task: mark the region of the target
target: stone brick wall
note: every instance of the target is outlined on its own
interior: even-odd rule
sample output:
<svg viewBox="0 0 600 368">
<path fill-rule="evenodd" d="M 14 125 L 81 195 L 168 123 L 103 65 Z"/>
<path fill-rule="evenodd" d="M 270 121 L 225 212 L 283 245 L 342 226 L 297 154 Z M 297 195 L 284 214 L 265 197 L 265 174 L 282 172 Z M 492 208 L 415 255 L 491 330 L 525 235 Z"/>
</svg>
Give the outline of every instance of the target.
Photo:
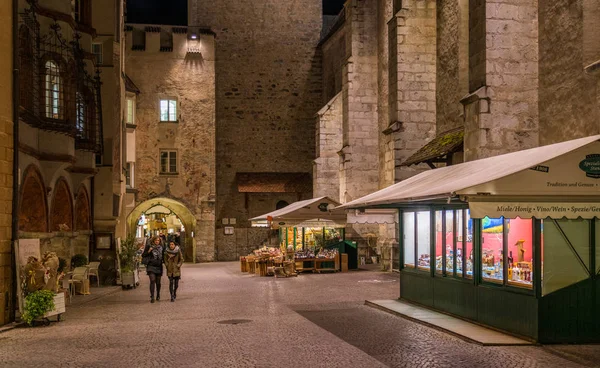
<svg viewBox="0 0 600 368">
<path fill-rule="evenodd" d="M 465 78 L 464 74 L 467 57 L 464 46 L 460 44 L 465 37 L 461 32 L 462 25 L 468 22 L 468 14 L 463 13 L 458 0 L 442 0 L 437 2 L 437 43 L 436 100 L 437 134 L 463 125 L 462 106 L 459 101 L 469 92 L 462 83 Z"/>
<path fill-rule="evenodd" d="M 346 43 L 346 35 L 347 29 L 345 21 L 344 24 L 333 33 L 329 37 L 321 46 L 322 54 L 323 90 L 323 103 L 326 103 L 335 97 L 342 89 L 342 71 L 347 58 Z M 344 14 L 339 15 L 343 16 Z"/>
<path fill-rule="evenodd" d="M 486 6 L 487 0 L 471 0 L 469 3 L 469 91 L 472 92 L 486 85 Z"/>
<path fill-rule="evenodd" d="M 484 31 L 481 27 L 474 27 L 471 22 L 471 39 L 479 39 L 483 37 L 480 33 L 485 31 L 485 82 L 488 86 L 477 89 L 468 99 L 463 100 L 466 106 L 465 127 L 465 160 L 473 160 L 537 146 L 539 142 L 538 83 L 538 7 L 537 0 L 515 1 L 486 0 L 485 5 L 486 26 Z M 470 89 L 480 87 L 479 82 L 474 83 L 474 78 L 479 81 L 480 59 L 471 57 L 469 72 L 471 76 Z"/>
<path fill-rule="evenodd" d="M 393 12 L 393 0 L 378 0 L 377 17 L 377 42 L 378 46 L 377 55 L 378 56 L 377 71 L 378 89 L 377 87 L 378 102 L 377 106 L 378 120 L 379 144 L 379 188 L 383 188 L 388 186 L 394 184 L 395 161 L 394 160 L 394 147 L 390 136 L 383 133 L 388 127 L 390 123 L 389 108 L 389 101 L 387 97 L 389 93 L 389 60 L 390 56 L 389 52 L 388 33 L 388 21 L 392 18 Z"/>
<path fill-rule="evenodd" d="M 313 179 L 313 193 L 314 197 L 327 196 L 337 201 L 340 201 L 340 191 L 339 160 L 338 152 L 342 147 L 342 101 L 341 94 L 338 94 L 324 107 L 317 113 L 316 150 L 317 157 L 314 162 Z"/>
<path fill-rule="evenodd" d="M 596 77 L 587 75 L 582 68 L 600 58 L 598 26 L 600 22 L 598 15 L 598 1 L 584 9 L 585 1 L 539 0 L 539 30 L 540 34 L 539 47 L 539 70 L 540 144 L 549 144 L 599 133 L 599 106 L 596 100 Z"/>
<path fill-rule="evenodd" d="M 0 300 L 0 326 L 9 322 L 9 312 L 13 306 L 11 289 L 12 277 L 11 241 L 12 199 L 13 139 L 13 100 L 12 95 L 13 91 L 12 84 L 13 57 L 12 44 L 12 6 L 5 4 L 0 12 L 0 44 L 5 45 L 4 49 L 0 56 L 0 179 Z"/>
<path fill-rule="evenodd" d="M 322 106 L 322 86 L 321 57 L 317 49 L 322 25 L 322 0 L 285 1 L 277 0 L 224 0 L 213 2 L 190 0 L 188 4 L 189 25 L 210 26 L 216 33 L 217 45 L 216 54 L 217 190 L 217 234 L 222 233 L 220 218 L 237 218 L 236 231 L 249 226 L 244 194 L 238 192 L 235 180 L 237 172 L 312 172 L 312 162 L 315 157 L 315 124 L 314 115 Z M 277 199 L 278 194 L 272 194 L 273 201 Z M 219 249 L 220 255 L 229 252 Z"/>
<path fill-rule="evenodd" d="M 202 34 L 193 46 L 200 47 L 200 53 L 188 53 L 187 34 L 173 34 L 173 51 L 160 53 L 160 42 L 152 42 L 154 34 L 147 34 L 146 51 L 131 51 L 132 32 L 128 32 L 128 42 L 126 54 L 126 72 L 141 91 L 137 98 L 136 123 L 136 155 L 135 186 L 138 191 L 137 205 L 150 198 L 167 197 L 185 204 L 196 220 L 196 229 L 185 229 L 195 233 L 198 261 L 215 261 L 214 210 L 215 184 L 215 79 L 214 36 Z M 176 150 L 178 158 L 178 172 L 174 175 L 160 174 L 160 150 Z M 177 99 L 177 122 L 160 122 L 160 98 Z"/>
<path fill-rule="evenodd" d="M 376 1 L 360 0 L 353 0 L 346 3 L 346 21 L 349 28 L 346 38 L 346 47 L 349 54 L 348 61 L 343 70 L 343 87 L 342 91 L 343 115 L 343 168 L 341 172 L 341 180 L 345 182 L 345 191 L 340 193 L 343 202 L 358 198 L 379 189 L 379 144 L 377 108 L 377 5 Z"/>
<path fill-rule="evenodd" d="M 392 19 L 389 23 L 389 51 L 390 55 L 389 74 L 389 105 L 390 119 L 398 123 L 393 136 L 396 167 L 395 180 L 402 180 L 415 174 L 414 169 L 400 168 L 400 163 L 406 159 L 435 136 L 436 130 L 436 2 L 431 0 L 410 0 L 402 2 L 402 8 Z"/>
</svg>

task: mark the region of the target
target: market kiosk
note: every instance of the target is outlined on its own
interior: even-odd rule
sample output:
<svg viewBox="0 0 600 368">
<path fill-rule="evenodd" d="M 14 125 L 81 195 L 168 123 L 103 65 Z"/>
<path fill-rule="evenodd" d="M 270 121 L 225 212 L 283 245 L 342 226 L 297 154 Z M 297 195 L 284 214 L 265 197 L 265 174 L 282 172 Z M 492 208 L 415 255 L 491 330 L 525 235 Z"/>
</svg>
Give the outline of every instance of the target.
<svg viewBox="0 0 600 368">
<path fill-rule="evenodd" d="M 281 209 L 251 219 L 252 223 L 267 224 L 270 228 L 279 230 L 279 241 L 281 249 L 287 254 L 293 254 L 296 270 L 300 272 L 307 271 L 317 272 L 330 271 L 338 271 L 342 269 L 341 263 L 340 247 L 331 247 L 345 240 L 344 230 L 346 222 L 346 216 L 345 211 L 337 211 L 333 210 L 339 203 L 327 197 L 320 197 L 293 203 Z"/>
<path fill-rule="evenodd" d="M 600 343 L 600 211 L 600 135 L 589 137 L 431 170 L 339 207 L 345 209 L 368 208 L 397 208 L 399 212 L 399 227 L 401 276 L 400 299 L 449 313 L 544 343 Z"/>
</svg>

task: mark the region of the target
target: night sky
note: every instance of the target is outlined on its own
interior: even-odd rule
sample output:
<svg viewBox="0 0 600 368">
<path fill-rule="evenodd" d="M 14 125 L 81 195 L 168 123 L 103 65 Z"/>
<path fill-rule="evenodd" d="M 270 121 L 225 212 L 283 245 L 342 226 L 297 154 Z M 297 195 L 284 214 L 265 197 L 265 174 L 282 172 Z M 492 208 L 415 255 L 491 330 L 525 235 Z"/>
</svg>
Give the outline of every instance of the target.
<svg viewBox="0 0 600 368">
<path fill-rule="evenodd" d="M 187 25 L 187 0 L 127 0 L 127 22 L 132 23 L 156 24 L 175 25 Z M 323 12 L 327 15 L 337 15 L 342 8 L 345 0 L 323 0 Z"/>
</svg>

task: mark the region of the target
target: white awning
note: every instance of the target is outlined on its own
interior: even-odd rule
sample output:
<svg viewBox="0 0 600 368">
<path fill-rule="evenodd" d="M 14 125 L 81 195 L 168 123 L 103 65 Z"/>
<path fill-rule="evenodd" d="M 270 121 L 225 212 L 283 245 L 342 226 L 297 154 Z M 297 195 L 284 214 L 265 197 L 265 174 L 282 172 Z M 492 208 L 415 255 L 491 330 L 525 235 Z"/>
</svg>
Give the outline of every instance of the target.
<svg viewBox="0 0 600 368">
<path fill-rule="evenodd" d="M 397 209 L 367 209 L 365 210 L 349 210 L 347 214 L 347 224 L 394 224 L 398 222 L 398 213 Z"/>
<path fill-rule="evenodd" d="M 346 213 L 342 210 L 333 210 L 339 203 L 327 197 L 320 197 L 293 203 L 281 209 L 250 219 L 250 221 L 271 221 L 273 229 L 281 226 L 290 227 L 294 226 L 299 227 L 344 227 L 346 222 Z"/>
<path fill-rule="evenodd" d="M 437 200 L 457 197 L 470 203 L 480 201 L 484 197 L 486 202 L 518 203 L 520 198 L 527 197 L 529 203 L 546 202 L 561 202 L 561 197 L 575 198 L 572 204 L 600 202 L 600 135 L 588 137 L 501 155 L 427 171 L 384 189 L 345 204 L 338 208 L 360 208 L 394 204 L 400 205 L 418 201 Z M 538 212 L 536 216 L 551 212 Z M 501 213 L 497 211 L 487 216 Z M 565 216 L 569 216 L 568 211 L 564 211 Z M 493 198 L 503 198 L 496 201 Z"/>
</svg>

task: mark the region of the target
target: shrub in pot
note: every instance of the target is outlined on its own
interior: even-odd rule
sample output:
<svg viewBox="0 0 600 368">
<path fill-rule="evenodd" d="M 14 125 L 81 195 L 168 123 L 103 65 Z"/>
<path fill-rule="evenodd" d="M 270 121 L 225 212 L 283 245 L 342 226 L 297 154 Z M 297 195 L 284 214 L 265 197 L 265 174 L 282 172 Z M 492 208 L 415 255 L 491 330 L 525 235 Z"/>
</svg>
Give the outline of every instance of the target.
<svg viewBox="0 0 600 368">
<path fill-rule="evenodd" d="M 54 299 L 55 294 L 49 290 L 39 290 L 30 293 L 26 296 L 25 300 L 24 311 L 22 318 L 28 325 L 32 325 L 34 320 L 38 319 L 48 312 L 53 310 L 55 308 Z"/>
<path fill-rule="evenodd" d="M 86 266 L 88 264 L 88 260 L 86 256 L 81 254 L 75 254 L 71 259 L 71 268 L 75 269 L 74 268 Z"/>
</svg>

